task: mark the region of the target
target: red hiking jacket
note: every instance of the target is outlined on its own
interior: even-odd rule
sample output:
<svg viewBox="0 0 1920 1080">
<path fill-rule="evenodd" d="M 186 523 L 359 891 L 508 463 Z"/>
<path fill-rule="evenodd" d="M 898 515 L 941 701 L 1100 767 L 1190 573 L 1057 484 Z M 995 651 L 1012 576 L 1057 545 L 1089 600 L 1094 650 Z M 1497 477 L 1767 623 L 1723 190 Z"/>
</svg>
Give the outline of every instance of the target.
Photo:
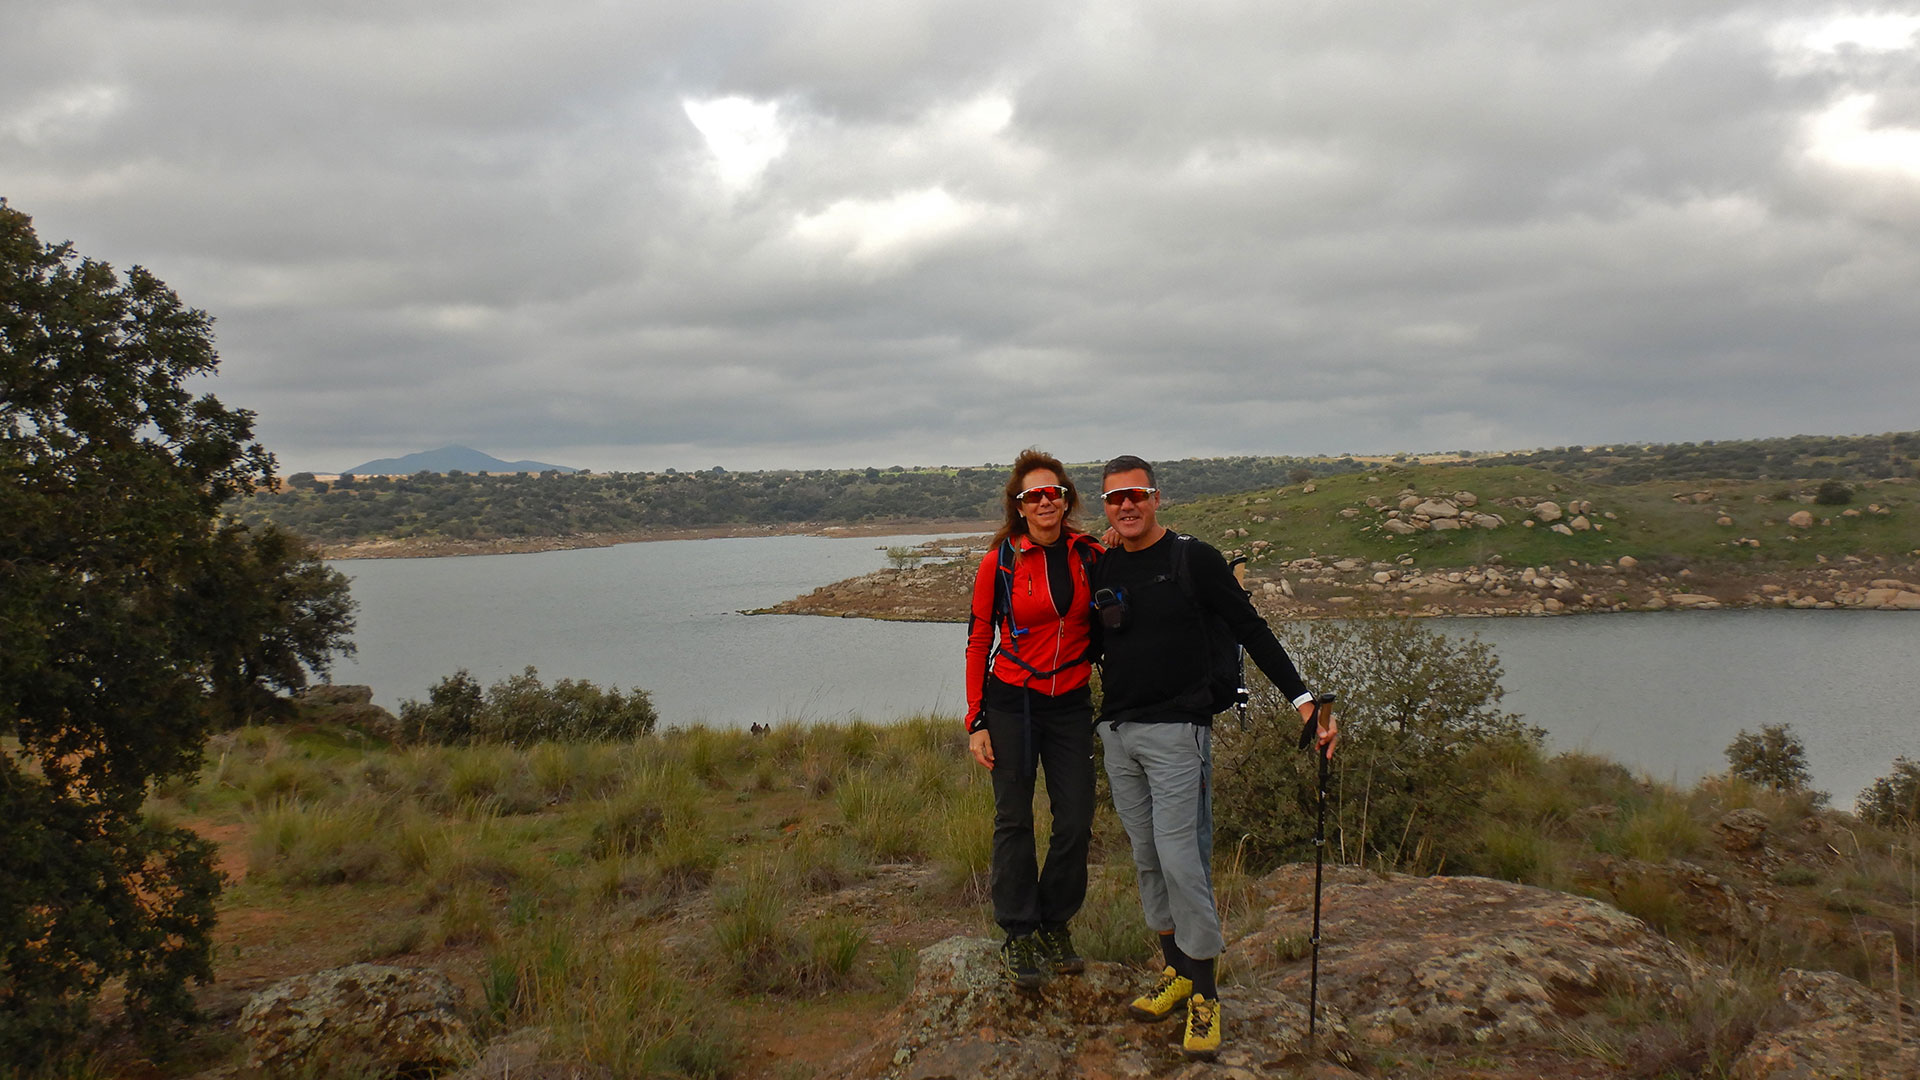
<svg viewBox="0 0 1920 1080">
<path fill-rule="evenodd" d="M 1012 571 L 1012 622 L 1020 633 L 1009 640 L 1007 625 L 994 625 L 995 592 L 999 587 L 999 546 L 988 551 L 979 566 L 972 591 L 966 652 L 967 726 L 973 731 L 982 715 L 988 660 L 997 634 L 1002 655 L 995 657 L 992 674 L 1004 683 L 1055 696 L 1087 685 L 1091 671 L 1090 642 L 1094 617 L 1087 563 L 1105 550 L 1089 534 L 1068 531 L 1069 571 L 1073 578 L 1073 599 L 1064 617 L 1054 609 L 1045 551 L 1023 533 L 1011 538 L 1015 553 Z M 1041 678 L 1004 655 L 1008 651 L 1039 673 L 1055 673 Z"/>
</svg>

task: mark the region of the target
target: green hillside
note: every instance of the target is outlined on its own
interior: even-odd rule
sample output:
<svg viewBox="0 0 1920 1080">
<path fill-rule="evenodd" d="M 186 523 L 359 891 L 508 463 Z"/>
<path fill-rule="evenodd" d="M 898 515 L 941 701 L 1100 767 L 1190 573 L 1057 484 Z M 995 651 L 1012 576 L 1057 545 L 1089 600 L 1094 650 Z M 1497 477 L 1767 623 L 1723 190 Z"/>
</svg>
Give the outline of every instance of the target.
<svg viewBox="0 0 1920 1080">
<path fill-rule="evenodd" d="M 1845 486 L 1852 501 L 1828 506 L 1815 502 L 1820 484 L 1771 481 L 1609 484 L 1522 466 L 1403 466 L 1320 478 L 1309 492 L 1300 484 L 1168 505 L 1162 515 L 1167 524 L 1225 547 L 1259 551 L 1255 564 L 1328 554 L 1388 562 L 1411 556 L 1422 568 L 1486 564 L 1496 556 L 1509 565 L 1615 561 L 1621 556 L 1752 565 L 1756 568 L 1804 566 L 1851 555 L 1909 557 L 1920 545 L 1920 485 L 1909 479 L 1865 480 Z M 1429 497 L 1469 492 L 1478 497 L 1474 510 L 1506 519 L 1504 526 L 1395 535 L 1383 526 L 1406 492 Z M 1540 522 L 1526 528 L 1534 500 L 1551 500 L 1563 508 L 1562 524 L 1579 515 L 1565 508 L 1591 502 L 1590 529 L 1563 536 Z M 1795 528 L 1787 519 L 1803 509 L 1815 518 L 1810 528 Z M 1384 504 L 1379 510 L 1367 504 L 1370 497 Z"/>
</svg>

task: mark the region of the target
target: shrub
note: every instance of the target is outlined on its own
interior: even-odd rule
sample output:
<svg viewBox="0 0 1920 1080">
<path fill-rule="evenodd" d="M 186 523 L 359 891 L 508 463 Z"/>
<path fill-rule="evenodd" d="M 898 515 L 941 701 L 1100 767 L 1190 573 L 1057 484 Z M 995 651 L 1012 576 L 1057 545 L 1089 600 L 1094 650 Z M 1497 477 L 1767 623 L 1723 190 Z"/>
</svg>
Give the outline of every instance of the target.
<svg viewBox="0 0 1920 1080">
<path fill-rule="evenodd" d="M 1850 486 L 1838 480 L 1830 480 L 1821 484 L 1816 491 L 1815 502 L 1820 505 L 1843 505 L 1851 502 L 1854 492 Z"/>
<path fill-rule="evenodd" d="M 562 679 L 550 688 L 542 683 L 535 668 L 527 667 L 524 672 L 491 685 L 483 695 L 476 680 L 464 668 L 431 687 L 427 703 L 409 700 L 401 705 L 402 730 L 407 738 L 423 742 L 450 744 L 500 742 L 522 747 L 544 742 L 605 741 L 628 739 L 653 732 L 658 718 L 647 693 L 637 687 L 624 694 L 616 688 L 602 689 L 591 682 Z"/>
<path fill-rule="evenodd" d="M 1499 709 L 1501 667 L 1490 647 L 1476 639 L 1456 640 L 1401 617 L 1314 623 L 1303 631 L 1285 628 L 1286 645 L 1301 662 L 1310 686 L 1339 690 L 1340 747 L 1332 762 L 1327 816 L 1329 848 L 1350 861 L 1432 871 L 1472 850 L 1477 841 L 1472 823 L 1493 787 L 1493 779 L 1515 761 L 1536 757 L 1542 733 Z M 1225 716 L 1215 724 L 1215 808 L 1221 842 L 1246 843 L 1247 863 L 1253 870 L 1312 856 L 1316 784 L 1314 755 L 1296 750 L 1301 718 L 1276 690 L 1250 671 L 1255 696 L 1247 725 Z"/>
<path fill-rule="evenodd" d="M 1901 756 L 1896 758 L 1891 774 L 1877 779 L 1862 792 L 1858 799 L 1858 807 L 1862 816 L 1884 827 L 1913 826 L 1920 825 L 1920 764 Z"/>
<path fill-rule="evenodd" d="M 1803 791 L 1811 779 L 1804 745 L 1792 731 L 1790 724 L 1763 725 L 1758 735 L 1742 730 L 1725 750 L 1733 775 L 1778 791 Z"/>
</svg>

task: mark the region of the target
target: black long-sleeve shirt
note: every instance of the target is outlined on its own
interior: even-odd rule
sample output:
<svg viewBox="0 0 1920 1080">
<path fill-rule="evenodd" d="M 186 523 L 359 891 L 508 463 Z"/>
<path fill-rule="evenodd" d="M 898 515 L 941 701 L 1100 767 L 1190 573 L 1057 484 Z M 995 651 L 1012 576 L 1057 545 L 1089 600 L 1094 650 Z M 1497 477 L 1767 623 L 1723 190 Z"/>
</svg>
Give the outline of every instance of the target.
<svg viewBox="0 0 1920 1080">
<path fill-rule="evenodd" d="M 1248 656 L 1289 700 L 1298 700 L 1307 690 L 1292 660 L 1252 604 L 1217 548 L 1196 539 L 1188 539 L 1187 568 L 1195 598 L 1190 602 L 1173 575 L 1174 532 L 1168 531 L 1158 542 L 1136 553 L 1115 546 L 1095 566 L 1094 589 L 1111 589 L 1124 594 L 1129 611 L 1124 629 L 1103 631 L 1103 721 L 1201 720 L 1208 716 L 1209 661 L 1206 630 L 1196 603 L 1220 616 Z"/>
</svg>

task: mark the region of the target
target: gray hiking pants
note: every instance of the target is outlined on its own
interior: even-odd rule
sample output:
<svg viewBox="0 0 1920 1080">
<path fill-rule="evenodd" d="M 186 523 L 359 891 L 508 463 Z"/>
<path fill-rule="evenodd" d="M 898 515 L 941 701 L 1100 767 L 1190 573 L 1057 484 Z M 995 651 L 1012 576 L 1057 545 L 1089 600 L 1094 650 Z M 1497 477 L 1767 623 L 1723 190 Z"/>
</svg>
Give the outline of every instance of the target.
<svg viewBox="0 0 1920 1080">
<path fill-rule="evenodd" d="M 1098 726 L 1115 807 L 1131 841 L 1142 908 L 1147 926 L 1157 933 L 1171 929 L 1182 953 L 1203 960 L 1219 955 L 1224 944 L 1211 884 L 1212 821 L 1211 816 L 1211 728 L 1188 722 L 1126 723 Z"/>
</svg>

